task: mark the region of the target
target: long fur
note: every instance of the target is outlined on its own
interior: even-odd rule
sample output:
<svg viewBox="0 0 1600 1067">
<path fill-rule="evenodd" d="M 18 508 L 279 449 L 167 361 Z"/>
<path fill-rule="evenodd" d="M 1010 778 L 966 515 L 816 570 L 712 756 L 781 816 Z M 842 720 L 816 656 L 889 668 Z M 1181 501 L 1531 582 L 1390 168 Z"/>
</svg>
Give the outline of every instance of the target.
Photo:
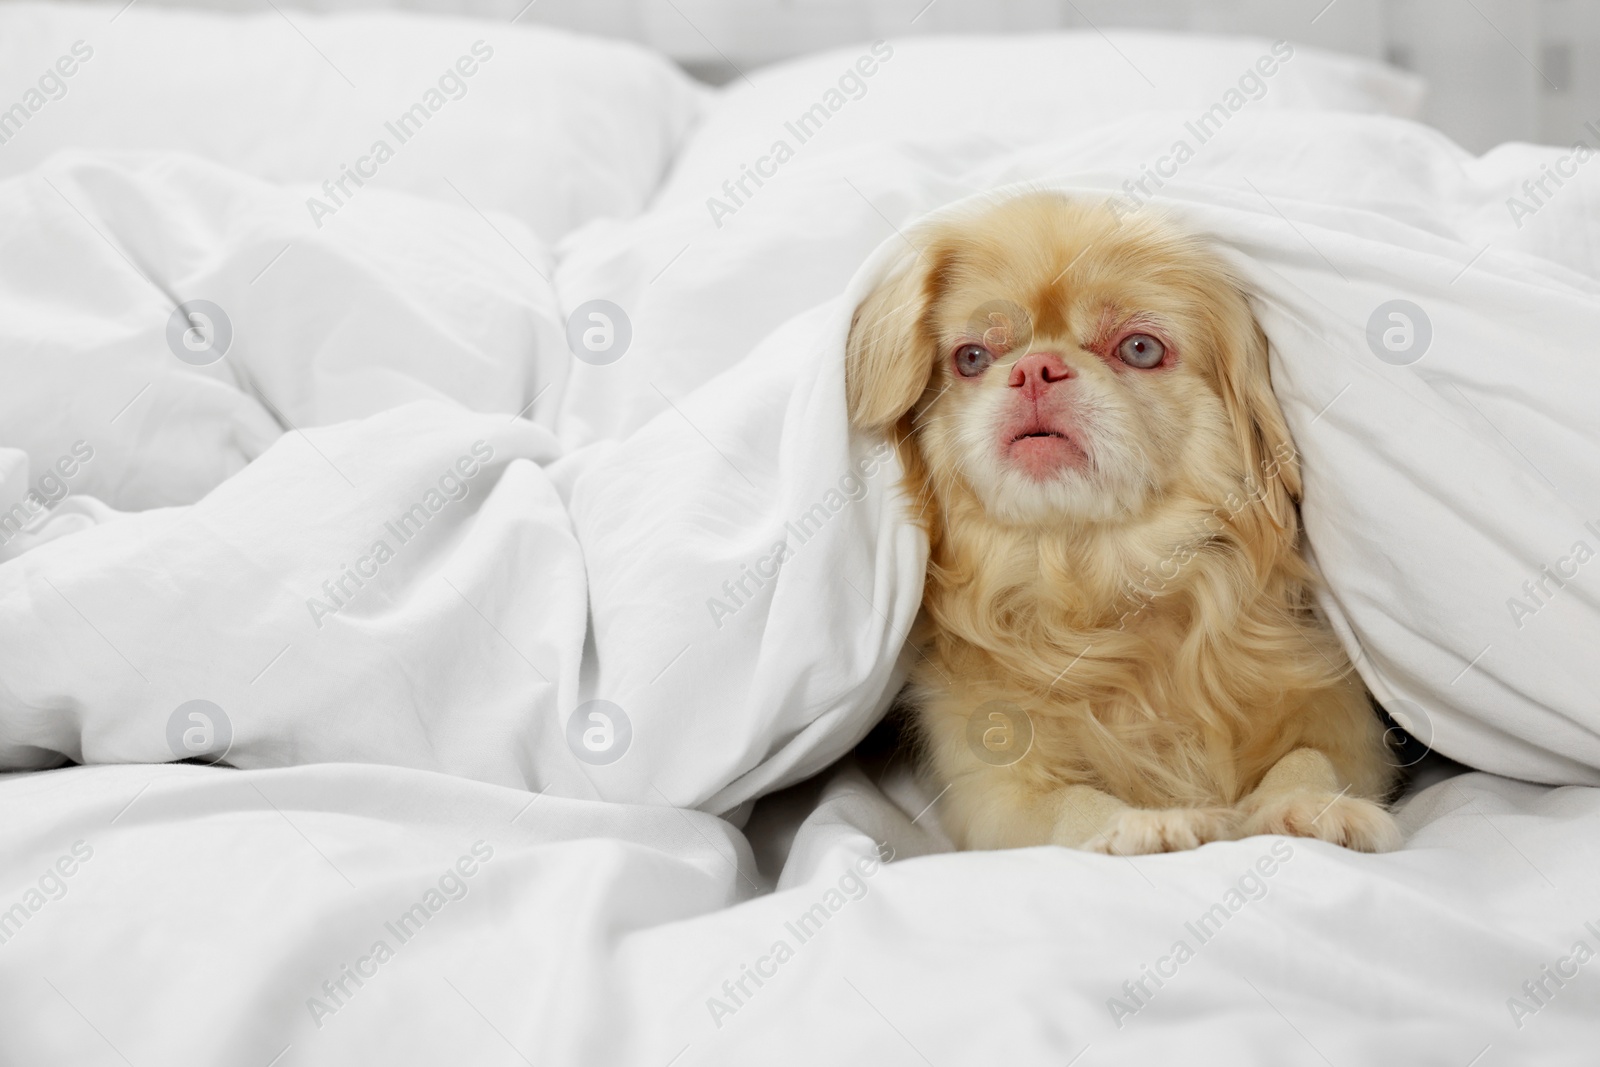
<svg viewBox="0 0 1600 1067">
<path fill-rule="evenodd" d="M 959 845 L 992 848 L 1055 841 L 1067 787 L 1086 785 L 1136 809 L 1237 809 L 1281 760 L 1301 748 L 1325 755 L 1347 796 L 1377 800 L 1393 781 L 1382 734 L 1344 652 L 1314 605 L 1314 576 L 1298 551 L 1299 463 L 1268 378 L 1267 345 L 1237 280 L 1205 245 L 1165 225 L 1050 194 L 1033 193 L 942 221 L 913 236 L 917 249 L 859 307 L 848 344 L 847 393 L 853 425 L 894 437 L 915 519 L 926 529 L 931 554 L 910 690 L 930 769 L 946 793 L 940 816 Z M 989 430 L 1008 397 L 998 375 L 1028 351 L 1059 350 L 1076 369 L 1074 409 L 1092 445 L 1089 471 L 1043 484 L 1030 481 L 998 460 Z M 1164 325 L 1180 354 L 1173 367 L 1133 375 L 1091 351 L 1107 325 L 1144 317 Z M 973 757 L 969 717 L 996 700 L 1025 710 L 1034 737 L 1026 758 L 998 768 Z M 1347 824 L 1332 837 L 1315 826 L 1303 832 L 1374 850 L 1395 843 L 1383 813 L 1347 807 Z M 953 347 L 976 336 L 1010 346 L 979 384 L 959 377 L 948 362 Z M 1267 828 L 1296 832 L 1284 816 Z"/>
</svg>

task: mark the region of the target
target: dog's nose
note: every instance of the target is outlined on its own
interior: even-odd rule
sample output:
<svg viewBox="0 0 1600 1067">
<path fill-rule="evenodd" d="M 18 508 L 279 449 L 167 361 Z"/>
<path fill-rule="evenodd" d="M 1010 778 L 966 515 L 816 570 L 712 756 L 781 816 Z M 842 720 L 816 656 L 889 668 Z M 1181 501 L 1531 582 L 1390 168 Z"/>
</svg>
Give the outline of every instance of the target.
<svg viewBox="0 0 1600 1067">
<path fill-rule="evenodd" d="M 1012 366 L 1009 381 L 1010 387 L 1023 389 L 1025 395 L 1033 398 L 1055 383 L 1073 378 L 1076 373 L 1053 352 L 1035 352 L 1025 356 Z"/>
</svg>

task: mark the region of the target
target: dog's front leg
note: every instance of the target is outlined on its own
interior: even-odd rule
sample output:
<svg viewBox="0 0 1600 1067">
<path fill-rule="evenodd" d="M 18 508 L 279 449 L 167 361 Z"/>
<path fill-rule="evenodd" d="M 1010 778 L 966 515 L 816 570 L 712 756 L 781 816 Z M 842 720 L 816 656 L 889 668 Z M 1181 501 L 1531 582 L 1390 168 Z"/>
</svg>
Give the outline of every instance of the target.
<svg viewBox="0 0 1600 1067">
<path fill-rule="evenodd" d="M 1070 786 L 1061 790 L 1061 809 L 1056 828 L 1055 843 L 1101 854 L 1129 856 L 1189 850 L 1213 841 L 1230 840 L 1237 836 L 1238 812 L 1225 807 L 1133 808 L 1089 786 Z"/>
<path fill-rule="evenodd" d="M 942 801 L 942 823 L 962 847 L 972 849 L 1013 848 L 1049 844 L 1112 855 L 1137 855 L 1184 850 L 1237 836 L 1237 812 L 1228 808 L 1136 809 L 1107 793 L 1088 784 L 1043 785 L 1010 768 L 971 769 L 954 777 Z"/>
<path fill-rule="evenodd" d="M 1280 759 L 1268 772 L 1254 791 L 1242 800 L 1239 806 L 1245 835 L 1274 834 L 1315 838 L 1360 851 L 1385 852 L 1398 847 L 1402 838 L 1395 820 L 1382 806 L 1368 799 L 1348 795 L 1348 785 L 1343 786 L 1331 760 L 1321 750 L 1300 747 Z"/>
<path fill-rule="evenodd" d="M 977 763 L 968 756 L 943 766 L 948 785 L 939 795 L 940 822 L 959 847 L 967 849 L 995 849 L 1029 847 L 1050 844 L 1083 847 L 1122 812 L 1129 810 L 1121 801 L 1090 785 L 1063 785 L 1035 774 L 1028 765 L 993 766 Z"/>
</svg>

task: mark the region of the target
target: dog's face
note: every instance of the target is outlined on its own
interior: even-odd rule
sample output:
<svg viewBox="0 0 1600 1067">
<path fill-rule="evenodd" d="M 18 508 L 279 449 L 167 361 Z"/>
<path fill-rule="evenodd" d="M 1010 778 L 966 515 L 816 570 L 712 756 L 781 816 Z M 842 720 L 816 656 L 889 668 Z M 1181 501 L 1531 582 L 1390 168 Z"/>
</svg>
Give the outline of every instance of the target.
<svg viewBox="0 0 1600 1067">
<path fill-rule="evenodd" d="M 1236 284 L 1221 263 L 1197 241 L 1141 219 L 1118 220 L 1107 208 L 1038 193 L 1008 200 L 962 220 L 943 222 L 914 239 L 921 249 L 862 304 L 852 329 L 846 373 L 852 420 L 865 429 L 885 429 L 896 424 L 913 436 L 935 482 L 958 476 L 994 521 L 1010 524 L 1111 523 L 1142 515 L 1175 494 L 1220 501 L 1242 485 L 1283 498 L 1266 502 L 1284 508 L 1298 489 L 1282 422 L 1267 381 L 1265 343 Z"/>
</svg>

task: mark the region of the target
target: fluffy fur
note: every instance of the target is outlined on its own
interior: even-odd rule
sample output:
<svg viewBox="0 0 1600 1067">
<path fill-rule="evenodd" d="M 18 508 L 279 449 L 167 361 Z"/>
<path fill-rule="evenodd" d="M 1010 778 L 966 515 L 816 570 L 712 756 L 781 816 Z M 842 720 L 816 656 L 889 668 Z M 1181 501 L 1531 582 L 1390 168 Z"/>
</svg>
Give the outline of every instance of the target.
<svg viewBox="0 0 1600 1067">
<path fill-rule="evenodd" d="M 1269 384 L 1266 341 L 1235 278 L 1205 245 L 1155 220 L 1116 218 L 1103 206 L 1036 193 L 993 204 L 912 235 L 916 250 L 858 308 L 847 348 L 847 396 L 854 426 L 894 437 L 915 515 L 932 549 L 909 695 L 950 836 L 969 849 L 1053 843 L 1120 854 L 1172 850 L 1255 833 L 1289 833 L 1377 852 L 1398 845 L 1398 828 L 1379 803 L 1394 779 L 1382 731 L 1341 647 L 1313 605 L 1313 575 L 1298 552 L 1298 459 Z M 1161 365 L 1144 369 L 1120 358 L 1124 340 L 1148 353 L 1152 337 L 1165 352 Z M 991 357 L 994 362 L 972 377 L 959 371 Z"/>
</svg>

